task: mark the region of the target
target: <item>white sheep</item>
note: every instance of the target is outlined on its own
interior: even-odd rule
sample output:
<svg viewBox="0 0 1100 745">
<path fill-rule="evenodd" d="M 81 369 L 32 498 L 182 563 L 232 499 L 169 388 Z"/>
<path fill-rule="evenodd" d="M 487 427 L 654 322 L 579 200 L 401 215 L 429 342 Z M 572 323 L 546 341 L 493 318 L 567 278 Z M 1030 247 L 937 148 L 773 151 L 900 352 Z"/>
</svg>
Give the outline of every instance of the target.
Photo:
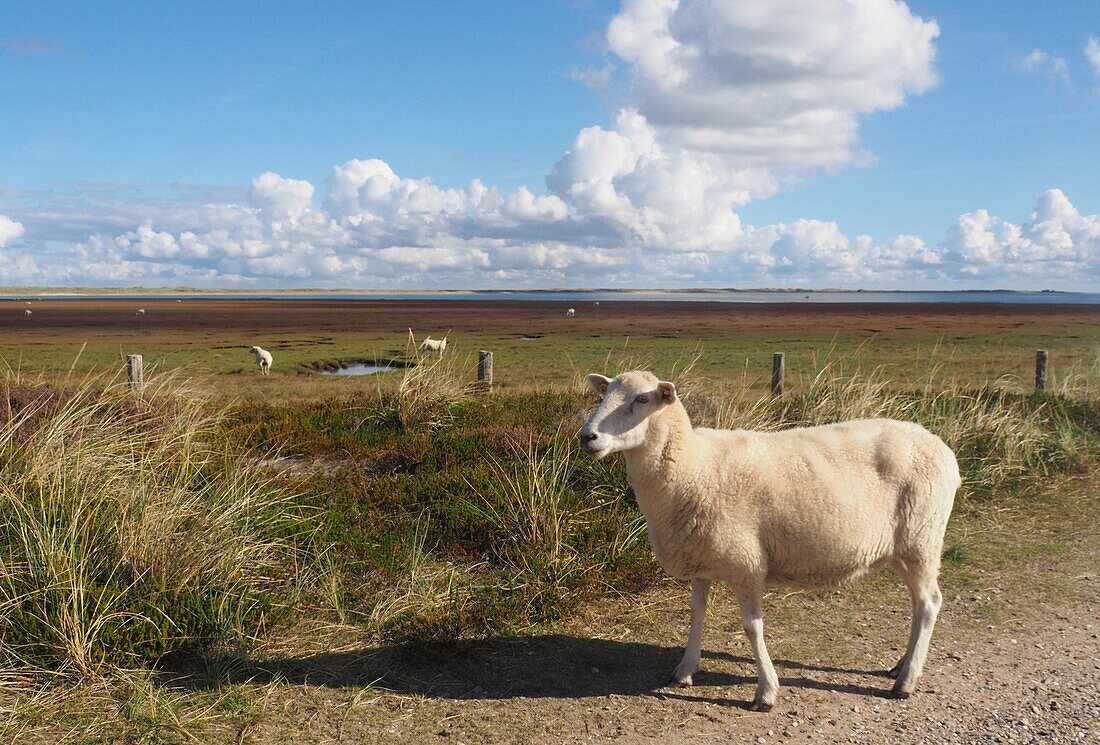
<svg viewBox="0 0 1100 745">
<path fill-rule="evenodd" d="M 432 351 L 437 351 L 441 357 L 446 350 L 447 344 L 447 336 L 445 336 L 441 339 L 432 339 L 430 336 L 425 338 L 419 347 L 419 351 L 423 352 Z"/>
<path fill-rule="evenodd" d="M 136 315 L 141 315 L 141 316 L 145 315 L 146 312 L 144 308 L 140 308 L 136 311 Z"/>
<path fill-rule="evenodd" d="M 574 317 L 575 315 L 575 309 L 573 308 L 568 308 L 564 314 L 568 317 Z"/>
<path fill-rule="evenodd" d="M 260 369 L 262 375 L 269 375 L 273 360 L 271 353 L 258 346 L 253 346 L 251 350 Z"/>
<path fill-rule="evenodd" d="M 32 310 L 29 309 L 25 309 L 24 311 L 24 315 L 28 317 L 32 315 Z"/>
<path fill-rule="evenodd" d="M 686 651 L 673 676 L 678 683 L 689 686 L 701 660 L 701 637 L 709 589 L 715 580 L 726 581 L 739 597 L 742 621 L 758 667 L 758 686 L 751 709 L 767 712 L 775 703 L 779 681 L 763 640 L 762 600 L 767 584 L 815 587 L 842 585 L 888 564 L 905 580 L 911 594 L 913 618 L 906 653 L 889 673 L 896 678 L 891 695 L 904 699 L 913 693 L 925 662 L 929 641 L 942 600 L 937 580 L 944 534 L 960 479 L 956 457 L 943 441 L 917 424 L 881 418 L 775 432 L 693 428 L 673 385 L 647 372 L 629 372 L 612 379 L 594 373 L 586 379 L 604 398 L 579 433 L 584 450 L 597 458 L 623 451 L 628 477 L 646 521 L 653 552 L 664 569 L 677 578 L 691 580 L 691 622 Z"/>
</svg>

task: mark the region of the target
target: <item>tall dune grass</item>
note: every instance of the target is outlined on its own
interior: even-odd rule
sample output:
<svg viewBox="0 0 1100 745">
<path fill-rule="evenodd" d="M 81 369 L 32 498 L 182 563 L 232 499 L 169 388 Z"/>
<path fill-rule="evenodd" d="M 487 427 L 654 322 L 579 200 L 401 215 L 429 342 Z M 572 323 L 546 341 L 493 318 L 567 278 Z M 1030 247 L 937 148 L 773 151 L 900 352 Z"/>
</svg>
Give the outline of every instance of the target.
<svg viewBox="0 0 1100 745">
<path fill-rule="evenodd" d="M 0 665 L 80 677 L 180 650 L 234 648 L 260 632 L 279 610 L 288 588 L 294 559 L 287 538 L 303 524 L 290 495 L 220 433 L 220 415 L 164 375 L 137 398 L 116 382 L 87 380 L 62 388 L 6 380 L 0 403 L 0 629 Z"/>
<path fill-rule="evenodd" d="M 470 367 L 468 359 L 463 360 L 455 353 L 453 345 L 449 354 L 441 355 L 433 352 L 421 353 L 412 341 L 405 356 L 415 358 L 415 363 L 401 369 L 401 377 L 395 389 L 390 390 L 383 387 L 383 382 L 379 378 L 379 405 L 369 417 L 399 430 L 430 429 L 441 426 L 450 420 L 454 406 L 470 397 L 473 387 L 465 372 Z"/>
<path fill-rule="evenodd" d="M 1077 399 L 1060 393 L 1031 395 L 1013 392 L 1007 384 L 969 388 L 933 373 L 926 379 L 914 382 L 894 379 L 882 366 L 865 373 L 857 367 L 827 361 L 810 375 L 796 380 L 782 399 L 762 395 L 746 385 L 724 395 L 710 393 L 694 397 L 689 403 L 697 425 L 770 431 L 857 419 L 884 417 L 920 423 L 945 441 L 956 452 L 968 492 L 989 493 L 1013 480 L 1040 482 L 1047 474 L 1082 469 L 1090 437 Z"/>
<path fill-rule="evenodd" d="M 527 585 L 530 603 L 537 605 L 541 594 L 551 591 L 559 601 L 569 594 L 569 587 L 584 583 L 587 574 L 597 571 L 631 548 L 638 538 L 638 519 L 624 523 L 611 541 L 595 550 L 584 551 L 576 539 L 590 530 L 591 512 L 608 509 L 617 496 L 613 490 L 605 487 L 583 490 L 576 488 L 577 472 L 585 467 L 572 442 L 558 434 L 544 447 L 532 440 L 524 447 L 514 446 L 510 459 L 488 455 L 496 486 L 468 502 L 472 511 L 483 519 L 496 538 L 494 554 L 512 573 L 512 583 Z"/>
</svg>

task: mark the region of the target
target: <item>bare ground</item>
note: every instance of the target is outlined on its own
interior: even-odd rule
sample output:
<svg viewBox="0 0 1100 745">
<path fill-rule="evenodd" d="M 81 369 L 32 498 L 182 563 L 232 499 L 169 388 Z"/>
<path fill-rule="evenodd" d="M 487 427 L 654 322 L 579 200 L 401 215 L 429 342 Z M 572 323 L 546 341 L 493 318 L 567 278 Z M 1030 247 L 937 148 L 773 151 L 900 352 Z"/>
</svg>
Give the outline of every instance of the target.
<svg viewBox="0 0 1100 745">
<path fill-rule="evenodd" d="M 159 339 L 193 338 L 202 332 L 230 333 L 244 340 L 276 334 L 383 334 L 402 345 L 410 325 L 418 334 L 452 332 L 452 338 L 465 334 L 500 334 L 514 340 L 518 334 L 564 334 L 579 337 L 589 334 L 603 334 L 706 339 L 751 334 L 797 339 L 847 334 L 904 340 L 929 336 L 960 340 L 976 335 L 1045 334 L 1065 345 L 1067 339 L 1093 338 L 1100 313 L 1100 305 L 957 303 L 764 303 L 605 301 L 598 307 L 582 307 L 572 301 L 325 300 L 281 299 L 190 300 L 97 298 L 93 299 L 36 301 L 32 317 L 23 316 L 24 304 L 18 301 L 0 301 L 0 344 L 26 345 L 31 340 L 56 343 L 59 338 L 117 341 L 155 332 Z M 570 305 L 578 305 L 577 315 L 566 319 L 563 311 Z M 139 306 L 148 312 L 139 317 L 134 314 Z"/>
<path fill-rule="evenodd" d="M 833 592 L 775 594 L 766 601 L 766 631 L 782 684 L 779 704 L 767 715 L 746 711 L 755 687 L 755 670 L 739 624 L 735 598 L 720 590 L 713 599 L 704 642 L 704 664 L 692 689 L 664 686 L 680 655 L 687 622 L 687 588 L 671 582 L 640 599 L 608 601 L 592 606 L 583 617 L 544 636 L 500 638 L 447 644 L 364 648 L 272 659 L 239 674 L 240 685 L 258 699 L 248 715 L 219 732 L 240 742 L 563 742 L 958 742 L 1100 742 L 1100 588 L 1094 553 L 1099 543 L 1092 535 L 1072 539 L 1067 549 L 1012 571 L 986 573 L 963 595 L 945 586 L 946 600 L 918 695 L 904 702 L 885 698 L 891 682 L 884 674 L 900 654 L 908 623 L 907 601 L 895 577 L 887 575 L 863 587 Z"/>
</svg>

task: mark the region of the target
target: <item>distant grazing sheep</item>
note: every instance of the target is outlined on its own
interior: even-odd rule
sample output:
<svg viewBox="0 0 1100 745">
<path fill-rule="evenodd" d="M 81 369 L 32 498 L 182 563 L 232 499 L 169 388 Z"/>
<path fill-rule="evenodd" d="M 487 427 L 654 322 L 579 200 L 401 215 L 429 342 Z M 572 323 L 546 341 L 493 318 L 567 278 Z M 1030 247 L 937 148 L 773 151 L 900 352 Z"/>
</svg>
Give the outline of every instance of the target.
<svg viewBox="0 0 1100 745">
<path fill-rule="evenodd" d="M 32 310 L 29 309 L 25 309 L 24 311 L 24 315 L 28 317 L 32 315 Z"/>
<path fill-rule="evenodd" d="M 446 350 L 447 344 L 447 337 L 440 339 L 433 339 L 430 337 L 426 337 L 419 347 L 419 351 L 423 352 L 430 351 L 437 351 L 441 357 Z"/>
<path fill-rule="evenodd" d="M 575 315 L 575 309 L 573 308 L 568 308 L 564 314 L 568 317 L 574 317 Z"/>
<path fill-rule="evenodd" d="M 145 315 L 146 312 L 144 308 L 141 308 L 136 311 L 136 315 Z"/>
<path fill-rule="evenodd" d="M 579 433 L 583 449 L 596 458 L 623 451 L 628 478 L 647 522 L 652 551 L 664 569 L 677 578 L 691 580 L 691 622 L 686 651 L 673 676 L 678 683 L 689 686 L 700 663 L 703 624 L 710 587 L 716 580 L 726 581 L 739 597 L 742 621 L 758 667 L 758 686 L 751 709 L 765 712 L 775 704 L 779 682 L 763 638 L 762 599 L 768 584 L 814 587 L 842 585 L 889 564 L 903 578 L 911 594 L 912 624 L 906 652 L 889 674 L 896 678 L 891 695 L 902 699 L 912 694 L 922 671 L 942 598 L 937 580 L 944 534 L 960 479 L 956 457 L 942 440 L 915 423 L 876 419 L 773 432 L 693 428 L 673 384 L 646 372 L 626 372 L 613 379 L 593 373 L 586 379 L 604 398 Z"/>
<path fill-rule="evenodd" d="M 273 360 L 271 353 L 258 346 L 253 346 L 251 350 L 260 369 L 262 375 L 269 375 Z"/>
</svg>

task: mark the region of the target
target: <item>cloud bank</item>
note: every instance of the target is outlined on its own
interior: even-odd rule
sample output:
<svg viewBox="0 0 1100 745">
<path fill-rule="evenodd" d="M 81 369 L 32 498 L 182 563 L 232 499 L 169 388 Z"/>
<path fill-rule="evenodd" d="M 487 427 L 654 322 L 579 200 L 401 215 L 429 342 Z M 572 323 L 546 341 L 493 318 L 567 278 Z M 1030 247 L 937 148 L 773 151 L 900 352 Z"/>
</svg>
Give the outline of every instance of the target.
<svg viewBox="0 0 1100 745">
<path fill-rule="evenodd" d="M 1026 284 L 1068 272 L 1095 277 L 1099 218 L 1081 215 L 1059 190 L 1042 195 L 1029 222 L 1017 225 L 979 210 L 962 216 L 939 245 L 906 234 L 879 242 L 866 235 L 847 236 L 836 223 L 806 220 L 763 226 L 743 225 L 736 209 L 836 169 L 874 162 L 859 140 L 860 116 L 895 108 L 936 85 L 935 55 L 936 23 L 916 16 L 897 0 L 741 0 L 626 0 L 605 31 L 611 60 L 602 68 L 569 73 L 597 90 L 605 90 L 618 69 L 626 76 L 623 104 L 608 123 L 580 130 L 537 191 L 524 187 L 508 194 L 476 178 L 463 188 L 443 188 L 428 178 L 402 177 L 380 158 L 352 159 L 333 167 L 320 192 L 309 182 L 266 172 L 231 194 L 176 194 L 171 198 L 122 198 L 108 188 L 34 200 L 1 192 L 0 243 L 0 270 L 13 281 L 43 284 L 150 284 L 420 287 L 758 285 L 909 286 L 950 282 Z"/>
</svg>

